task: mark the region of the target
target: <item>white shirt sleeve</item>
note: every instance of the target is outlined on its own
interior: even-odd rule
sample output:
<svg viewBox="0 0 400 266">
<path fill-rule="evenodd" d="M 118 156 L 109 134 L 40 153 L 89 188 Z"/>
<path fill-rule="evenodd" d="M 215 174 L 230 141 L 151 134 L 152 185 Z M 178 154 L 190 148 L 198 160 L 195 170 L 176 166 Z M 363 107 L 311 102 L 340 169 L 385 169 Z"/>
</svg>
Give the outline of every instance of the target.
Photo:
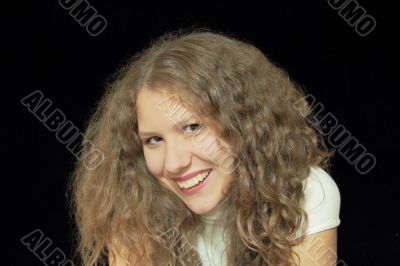
<svg viewBox="0 0 400 266">
<path fill-rule="evenodd" d="M 304 235 L 308 235 L 322 231 L 339 226 L 340 222 L 339 214 L 341 201 L 339 189 L 337 185 L 330 175 L 320 167 L 313 167 L 308 177 L 304 182 L 306 185 L 304 191 L 305 195 L 304 208 L 308 215 L 308 226 Z M 298 231 L 297 237 L 300 236 Z"/>
</svg>

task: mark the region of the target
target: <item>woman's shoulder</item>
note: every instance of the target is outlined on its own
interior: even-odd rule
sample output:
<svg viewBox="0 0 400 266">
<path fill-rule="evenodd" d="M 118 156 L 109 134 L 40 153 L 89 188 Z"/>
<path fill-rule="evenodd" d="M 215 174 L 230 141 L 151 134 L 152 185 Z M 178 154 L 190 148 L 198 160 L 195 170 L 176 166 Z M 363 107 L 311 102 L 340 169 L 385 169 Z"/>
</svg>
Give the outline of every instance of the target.
<svg viewBox="0 0 400 266">
<path fill-rule="evenodd" d="M 303 207 L 308 215 L 308 226 L 305 235 L 307 235 L 328 229 L 338 226 L 340 223 L 340 216 L 339 218 L 341 200 L 339 188 L 334 180 L 326 171 L 319 167 L 312 167 L 309 176 L 304 181 L 304 194 L 305 198 Z"/>
</svg>

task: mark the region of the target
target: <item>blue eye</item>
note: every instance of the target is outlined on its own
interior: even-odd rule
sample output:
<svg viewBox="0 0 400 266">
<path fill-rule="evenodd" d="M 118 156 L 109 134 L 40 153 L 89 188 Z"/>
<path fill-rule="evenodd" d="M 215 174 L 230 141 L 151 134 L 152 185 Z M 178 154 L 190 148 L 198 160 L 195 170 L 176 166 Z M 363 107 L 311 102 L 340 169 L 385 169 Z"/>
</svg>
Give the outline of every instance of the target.
<svg viewBox="0 0 400 266">
<path fill-rule="evenodd" d="M 194 127 L 196 128 L 191 130 L 195 130 L 195 132 L 192 132 L 188 134 L 193 134 L 194 133 L 202 127 L 202 125 L 198 123 L 194 123 L 189 125 L 188 125 L 183 128 L 191 127 L 192 128 L 191 126 L 196 125 L 198 126 Z"/>
<path fill-rule="evenodd" d="M 194 124 L 190 124 L 183 127 L 184 132 L 191 135 L 196 133 L 198 130 L 202 128 L 202 125 L 198 123 L 192 123 Z M 151 141 L 154 139 L 161 139 L 161 138 L 157 136 L 153 136 L 148 138 L 145 140 L 145 143 L 150 145 L 154 145 L 158 142 L 154 143 L 155 142 L 151 143 Z M 190 133 L 184 130 L 188 128 L 192 129 L 191 130 Z"/>
<path fill-rule="evenodd" d="M 150 143 L 153 138 L 157 138 L 160 139 L 160 138 L 155 136 L 153 137 L 147 138 L 145 141 L 146 144 L 155 145 L 152 143 Z"/>
</svg>

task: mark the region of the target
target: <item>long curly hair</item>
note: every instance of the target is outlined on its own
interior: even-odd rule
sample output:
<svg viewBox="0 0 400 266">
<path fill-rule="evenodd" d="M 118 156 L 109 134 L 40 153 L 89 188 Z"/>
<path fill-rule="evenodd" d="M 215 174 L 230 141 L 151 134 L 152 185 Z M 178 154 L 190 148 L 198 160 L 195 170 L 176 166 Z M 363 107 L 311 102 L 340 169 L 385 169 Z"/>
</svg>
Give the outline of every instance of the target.
<svg viewBox="0 0 400 266">
<path fill-rule="evenodd" d="M 147 169 L 143 151 L 143 145 L 139 137 L 136 113 L 136 98 L 141 88 L 146 87 L 155 90 L 162 87 L 177 95 L 225 140 L 230 143 L 236 162 L 233 174 L 234 178 L 225 200 L 226 204 L 224 230 L 227 237 L 226 249 L 228 265 L 293 265 L 295 254 L 291 247 L 302 243 L 308 222 L 307 214 L 302 207 L 304 199 L 304 182 L 310 173 L 310 167 L 318 166 L 329 172 L 329 158 L 336 152 L 327 148 L 317 127 L 316 118 L 305 98 L 305 90 L 290 80 L 287 73 L 268 59 L 265 54 L 248 41 L 206 28 L 171 31 L 151 41 L 147 47 L 126 61 L 107 85 L 105 92 L 88 122 L 81 148 L 82 159 L 88 156 L 95 150 L 103 152 L 104 158 L 96 167 L 88 167 L 84 160 L 77 160 L 71 184 L 72 197 L 71 201 L 77 228 L 77 249 L 82 264 L 88 266 L 106 264 L 111 252 L 107 247 L 118 242 L 117 252 L 128 262 L 132 253 L 142 262 L 138 265 L 188 265 L 199 260 L 199 255 L 195 248 L 183 253 L 183 245 L 196 243 L 197 237 L 204 227 L 198 214 L 193 213 L 175 194 L 163 187 Z M 179 234 L 173 246 L 167 244 L 171 237 L 167 233 L 172 229 Z M 295 237 L 297 232 L 301 232 L 301 237 Z"/>
</svg>

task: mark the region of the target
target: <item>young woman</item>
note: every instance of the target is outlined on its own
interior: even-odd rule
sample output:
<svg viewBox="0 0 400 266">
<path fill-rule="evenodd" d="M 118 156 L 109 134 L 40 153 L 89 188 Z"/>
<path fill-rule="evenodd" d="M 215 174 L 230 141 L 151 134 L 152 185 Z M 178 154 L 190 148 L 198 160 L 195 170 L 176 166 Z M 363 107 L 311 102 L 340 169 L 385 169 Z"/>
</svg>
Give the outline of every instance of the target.
<svg viewBox="0 0 400 266">
<path fill-rule="evenodd" d="M 262 52 L 249 42 L 208 30 L 197 30 L 166 33 L 141 52 L 137 54 L 119 71 L 116 79 L 108 87 L 88 125 L 82 149 L 82 158 L 86 158 L 96 150 L 102 154 L 102 160 L 94 167 L 88 167 L 85 159 L 77 162 L 73 185 L 75 218 L 79 231 L 79 251 L 84 266 L 108 261 L 112 265 L 330 265 L 336 261 L 337 226 L 339 225 L 340 193 L 329 173 L 329 159 L 335 152 L 327 149 L 303 92 L 295 86 L 284 71 L 270 62 Z"/>
</svg>

